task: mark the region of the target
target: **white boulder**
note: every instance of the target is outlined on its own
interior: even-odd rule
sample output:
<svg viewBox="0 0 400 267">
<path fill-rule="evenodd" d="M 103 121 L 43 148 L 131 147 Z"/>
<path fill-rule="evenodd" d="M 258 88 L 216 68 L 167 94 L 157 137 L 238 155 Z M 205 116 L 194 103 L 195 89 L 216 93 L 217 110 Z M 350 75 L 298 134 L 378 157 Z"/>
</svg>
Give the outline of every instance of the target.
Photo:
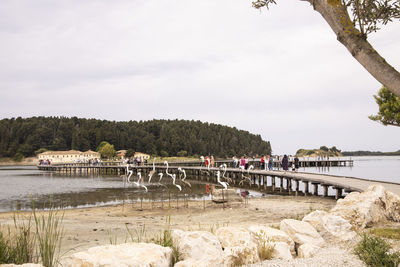
<svg viewBox="0 0 400 267">
<path fill-rule="evenodd" d="M 43 267 L 43 265 L 39 264 L 30 263 L 26 263 L 21 265 L 9 264 L 0 264 L 0 267 Z"/>
<path fill-rule="evenodd" d="M 251 233 L 244 228 L 228 227 L 222 227 L 216 230 L 216 234 L 221 244 L 224 249 L 224 266 L 236 266 L 240 264 L 244 265 L 254 263 L 259 261 L 258 248 L 256 243 Z"/>
<path fill-rule="evenodd" d="M 174 267 L 209 267 L 220 266 L 218 265 L 214 265 L 216 264 L 210 261 L 198 260 L 192 259 L 188 259 L 186 260 L 180 261 L 175 264 Z"/>
<path fill-rule="evenodd" d="M 274 250 L 272 254 L 272 258 L 275 259 L 292 259 L 293 257 L 291 251 L 292 247 L 290 246 L 285 242 L 274 242 L 270 244 L 274 246 Z"/>
<path fill-rule="evenodd" d="M 330 214 L 324 211 L 317 210 L 305 216 L 302 221 L 310 223 L 319 233 L 325 240 L 347 241 L 356 238 L 356 234 L 352 229 L 351 231 L 352 226 L 348 221 L 339 216 Z"/>
<path fill-rule="evenodd" d="M 387 219 L 397 222 L 400 222 L 400 196 L 397 195 L 389 191 L 386 191 L 386 215 Z"/>
<path fill-rule="evenodd" d="M 86 267 L 90 266 L 95 267 L 151 267 L 153 266 L 168 267 L 172 266 L 173 262 L 172 255 L 172 249 L 170 248 L 150 243 L 124 243 L 126 244 L 98 246 L 90 248 L 86 251 L 73 254 L 66 262 L 68 262 L 65 266 L 76 267 Z"/>
<path fill-rule="evenodd" d="M 301 258 L 310 258 L 316 255 L 321 248 L 317 246 L 308 243 L 302 244 L 304 245 L 299 246 L 298 251 L 298 256 Z"/>
<path fill-rule="evenodd" d="M 217 237 L 210 232 L 202 231 L 189 231 L 173 230 L 172 235 L 174 245 L 178 250 L 180 254 L 180 258 L 186 263 L 179 263 L 183 266 L 189 266 L 194 262 L 202 262 L 202 266 L 223 266 L 223 252 L 222 247 Z"/>
<path fill-rule="evenodd" d="M 280 229 L 288 234 L 292 239 L 292 240 L 300 245 L 307 243 L 314 244 L 312 245 L 319 246 L 324 243 L 324 239 L 321 236 L 312 225 L 306 222 L 292 219 L 283 219 L 280 224 Z"/>
<path fill-rule="evenodd" d="M 375 223 L 386 220 L 386 195 L 384 187 L 379 185 L 373 185 L 375 186 L 370 186 L 367 190 L 361 193 L 353 192 L 348 195 L 343 199 L 338 200 L 336 206 L 331 209 L 330 213 L 336 215 L 340 216 L 347 220 L 355 227 L 359 229 L 365 228 L 366 226 L 370 226 Z"/>
</svg>

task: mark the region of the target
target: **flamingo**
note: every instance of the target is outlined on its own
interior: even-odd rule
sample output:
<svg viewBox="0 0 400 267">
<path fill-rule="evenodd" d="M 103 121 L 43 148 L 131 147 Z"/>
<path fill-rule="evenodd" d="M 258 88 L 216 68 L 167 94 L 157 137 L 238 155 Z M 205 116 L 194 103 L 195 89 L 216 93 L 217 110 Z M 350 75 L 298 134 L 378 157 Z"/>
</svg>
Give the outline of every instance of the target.
<svg viewBox="0 0 400 267">
<path fill-rule="evenodd" d="M 227 169 L 227 165 L 225 163 L 219 166 L 221 167 L 218 168 L 223 168 L 223 171 L 222 178 L 224 178 L 227 180 L 225 181 L 232 182 L 232 179 L 228 177 L 225 177 L 225 174 Z"/>
<path fill-rule="evenodd" d="M 168 173 L 168 170 L 169 166 L 167 161 L 164 161 L 164 165 L 166 165 L 166 174 L 172 178 L 172 174 Z"/>
<path fill-rule="evenodd" d="M 185 170 L 180 167 L 178 169 L 179 173 L 180 171 L 179 176 L 182 182 L 186 184 L 190 187 L 191 187 L 191 184 L 189 182 L 185 181 L 186 177 L 186 173 Z M 183 173 L 183 178 L 181 178 L 181 173 Z"/>
<path fill-rule="evenodd" d="M 220 179 L 220 172 L 218 169 L 216 176 L 217 174 L 217 179 L 218 183 L 222 185 L 226 191 L 227 187 L 228 189 L 228 183 L 224 182 L 223 183 Z"/>
<path fill-rule="evenodd" d="M 148 175 L 149 177 L 148 183 L 150 183 L 153 175 L 154 175 L 156 171 L 155 168 L 155 159 L 157 158 L 154 158 L 153 161 L 153 168 L 149 173 Z"/>
<path fill-rule="evenodd" d="M 157 182 L 158 185 L 166 187 L 166 186 L 161 183 L 161 181 L 163 177 L 163 173 L 161 171 L 159 174 L 158 172 L 159 178 L 160 176 L 158 183 Z"/>
<path fill-rule="evenodd" d="M 251 183 L 251 178 L 249 176 L 245 176 L 243 173 L 244 169 L 244 168 L 245 167 L 241 166 L 242 172 L 242 179 L 239 183 L 239 185 L 243 184 L 244 181 L 248 181 L 249 183 L 250 185 Z M 254 167 L 253 165 L 250 165 L 247 172 L 248 175 L 250 174 L 250 170 L 255 168 Z"/>
<path fill-rule="evenodd" d="M 129 179 L 133 173 L 133 170 L 129 170 L 129 164 L 126 165 L 126 172 L 128 182 L 129 180 Z"/>
<path fill-rule="evenodd" d="M 148 190 L 146 186 L 141 183 L 141 178 L 142 180 L 141 174 L 142 173 L 138 172 L 138 178 L 137 182 L 133 182 L 133 184 L 139 187 L 143 187 L 146 191 L 147 193 L 148 191 Z"/>
<path fill-rule="evenodd" d="M 176 184 L 175 182 L 176 180 L 176 174 L 172 174 L 171 177 L 173 180 L 173 185 L 175 185 L 179 190 L 180 192 L 182 190 L 181 186 Z"/>
</svg>

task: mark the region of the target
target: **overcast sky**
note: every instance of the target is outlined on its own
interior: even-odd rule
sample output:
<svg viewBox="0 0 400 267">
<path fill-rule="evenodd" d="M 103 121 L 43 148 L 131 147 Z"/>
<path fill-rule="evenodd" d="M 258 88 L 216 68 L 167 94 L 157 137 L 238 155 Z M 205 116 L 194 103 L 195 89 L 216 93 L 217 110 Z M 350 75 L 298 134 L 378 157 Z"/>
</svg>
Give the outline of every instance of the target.
<svg viewBox="0 0 400 267">
<path fill-rule="evenodd" d="M 297 0 L 282 0 L 275 6 L 261 12 L 251 7 L 251 0 L 114 0 L 2 0 L 0 7 L 0 118 L 42 116 L 73 116 L 111 120 L 192 119 L 232 126 L 252 132 L 271 142 L 273 152 L 294 154 L 298 148 L 317 148 L 323 145 L 335 146 L 343 150 L 369 150 L 392 151 L 400 149 L 400 128 L 381 125 L 368 119 L 368 115 L 376 113 L 378 108 L 373 98 L 381 86 L 349 53 L 336 39 L 335 35 L 322 18 L 308 3 Z M 400 70 L 400 23 L 395 22 L 369 37 L 370 42 L 393 67 Z"/>
</svg>

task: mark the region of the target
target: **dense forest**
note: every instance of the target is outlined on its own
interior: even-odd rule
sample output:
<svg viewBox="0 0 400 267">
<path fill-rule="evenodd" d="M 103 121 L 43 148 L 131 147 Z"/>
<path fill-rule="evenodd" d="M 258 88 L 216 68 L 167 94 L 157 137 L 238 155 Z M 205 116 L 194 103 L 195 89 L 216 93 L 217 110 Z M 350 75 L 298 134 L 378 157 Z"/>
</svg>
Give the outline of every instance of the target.
<svg viewBox="0 0 400 267">
<path fill-rule="evenodd" d="M 68 150 L 73 149 L 83 151 L 90 149 L 94 151 L 102 141 L 106 141 L 115 146 L 115 150 L 130 149 L 154 155 L 170 156 L 181 155 L 193 156 L 211 154 L 219 157 L 225 157 L 244 154 L 251 155 L 271 153 L 270 143 L 262 140 L 261 135 L 255 135 L 245 131 L 230 127 L 211 123 L 205 123 L 198 121 L 176 120 L 161 120 L 120 122 L 72 117 L 40 117 L 22 118 L 0 119 L 0 157 L 33 156 L 38 149 L 59 150 Z"/>
<path fill-rule="evenodd" d="M 400 150 L 393 152 L 389 152 L 371 151 L 345 151 L 341 153 L 345 156 L 391 156 L 400 155 Z"/>
</svg>

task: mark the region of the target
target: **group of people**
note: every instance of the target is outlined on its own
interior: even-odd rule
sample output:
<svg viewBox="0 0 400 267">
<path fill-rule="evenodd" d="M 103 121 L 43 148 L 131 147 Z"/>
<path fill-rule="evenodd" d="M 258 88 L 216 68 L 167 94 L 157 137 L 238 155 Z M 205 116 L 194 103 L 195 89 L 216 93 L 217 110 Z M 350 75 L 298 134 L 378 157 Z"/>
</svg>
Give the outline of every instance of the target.
<svg viewBox="0 0 400 267">
<path fill-rule="evenodd" d="M 215 165 L 215 161 L 214 156 L 210 155 L 212 156 L 205 156 L 207 157 L 202 156 L 200 157 L 201 161 L 201 166 L 210 167 L 214 167 Z"/>
<path fill-rule="evenodd" d="M 131 158 L 126 158 L 124 159 L 124 163 L 129 165 L 132 164 L 135 166 L 140 166 L 144 164 L 147 164 L 147 159 L 143 159 L 142 157 L 133 157 Z"/>
<path fill-rule="evenodd" d="M 51 161 L 48 159 L 44 160 L 40 159 L 42 160 L 39 160 L 39 165 L 43 165 L 47 166 L 51 164 Z"/>
</svg>

